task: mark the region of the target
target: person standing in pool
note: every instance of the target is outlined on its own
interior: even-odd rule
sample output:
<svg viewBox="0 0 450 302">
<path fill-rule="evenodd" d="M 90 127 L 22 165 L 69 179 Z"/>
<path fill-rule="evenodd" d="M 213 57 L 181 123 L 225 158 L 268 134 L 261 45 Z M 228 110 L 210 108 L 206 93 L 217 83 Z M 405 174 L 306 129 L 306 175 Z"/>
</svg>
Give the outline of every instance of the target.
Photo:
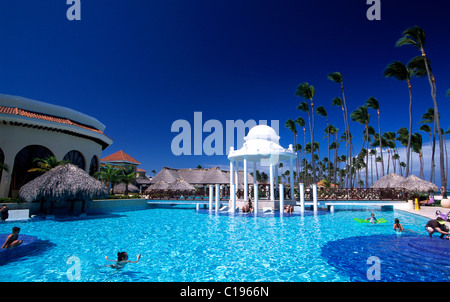
<svg viewBox="0 0 450 302">
<path fill-rule="evenodd" d="M 138 263 L 139 260 L 141 256 L 141 254 L 139 254 L 137 255 L 137 259 L 136 261 L 132 261 L 128 260 L 128 254 L 125 252 L 118 252 L 117 255 L 118 259 L 116 260 L 112 260 L 107 257 L 109 256 L 105 256 L 105 258 L 107 261 L 116 262 L 113 264 L 109 266 L 113 268 L 119 269 L 123 268 L 127 263 Z"/>
<path fill-rule="evenodd" d="M 12 232 L 6 239 L 4 243 L 1 248 L 11 248 L 16 247 L 22 244 L 23 241 L 22 240 L 18 240 L 20 229 L 19 227 L 13 227 Z"/>
<path fill-rule="evenodd" d="M 395 230 L 397 232 L 402 232 L 404 229 L 402 225 L 402 223 L 401 225 L 398 218 L 395 218 L 395 222 L 393 226 L 393 230 Z"/>
</svg>

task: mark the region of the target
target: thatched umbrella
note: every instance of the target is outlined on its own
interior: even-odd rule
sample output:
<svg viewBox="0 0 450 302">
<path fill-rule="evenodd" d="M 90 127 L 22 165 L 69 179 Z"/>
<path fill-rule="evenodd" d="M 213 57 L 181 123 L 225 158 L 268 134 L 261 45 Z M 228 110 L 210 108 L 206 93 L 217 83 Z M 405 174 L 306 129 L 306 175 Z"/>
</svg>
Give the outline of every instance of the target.
<svg viewBox="0 0 450 302">
<path fill-rule="evenodd" d="M 399 185 L 405 181 L 405 178 L 399 175 L 394 173 L 391 173 L 384 176 L 372 184 L 371 188 L 375 188 L 379 189 L 384 188 L 392 188 L 397 189 Z"/>
<path fill-rule="evenodd" d="M 59 200 L 68 200 L 72 201 L 77 200 L 82 200 L 82 213 L 84 213 L 85 201 L 97 198 L 104 198 L 108 196 L 108 190 L 104 184 L 91 176 L 79 167 L 72 164 L 65 164 L 56 167 L 22 186 L 19 192 L 19 196 L 27 202 L 31 202 L 37 200 L 46 200 L 51 202 L 51 215 L 53 210 L 53 202 Z M 73 211 L 73 202 L 71 208 Z"/>
<path fill-rule="evenodd" d="M 174 191 L 195 191 L 195 187 L 185 181 L 184 179 L 180 178 L 181 179 L 176 179 L 178 180 L 174 182 L 169 185 L 168 189 Z"/>
<path fill-rule="evenodd" d="M 404 181 L 400 183 L 398 187 L 406 190 L 410 192 L 418 193 L 435 192 L 438 188 L 436 185 L 430 182 L 423 180 L 416 176 L 411 174 Z"/>
<path fill-rule="evenodd" d="M 126 188 L 125 183 L 122 182 L 122 183 L 115 185 L 113 191 L 116 193 L 123 194 L 126 192 Z M 132 184 L 128 184 L 127 186 L 128 188 L 128 192 L 131 193 L 137 193 L 139 192 L 139 188 Z"/>
</svg>

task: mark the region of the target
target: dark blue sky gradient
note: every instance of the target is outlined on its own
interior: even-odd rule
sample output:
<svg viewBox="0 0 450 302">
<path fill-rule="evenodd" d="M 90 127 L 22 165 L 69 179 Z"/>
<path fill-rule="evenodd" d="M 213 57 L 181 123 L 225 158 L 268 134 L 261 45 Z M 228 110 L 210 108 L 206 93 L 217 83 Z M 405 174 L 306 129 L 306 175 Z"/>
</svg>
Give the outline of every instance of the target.
<svg viewBox="0 0 450 302">
<path fill-rule="evenodd" d="M 444 94 L 450 87 L 450 5 L 447 0 L 414 1 L 410 0 L 381 1 L 381 21 L 368 21 L 366 17 L 368 6 L 365 0 L 309 1 L 179 0 L 150 1 L 124 0 L 81 0 L 81 21 L 68 21 L 66 17 L 68 6 L 65 0 L 3 1 L 0 5 L 0 92 L 25 97 L 72 108 L 96 118 L 106 125 L 106 134 L 115 141 L 102 155 L 108 155 L 121 149 L 141 162 L 141 169 L 158 171 L 163 166 L 179 168 L 203 166 L 229 165 L 226 156 L 173 156 L 170 147 L 175 134 L 170 131 L 172 123 L 179 119 L 188 120 L 193 127 L 194 110 L 203 112 L 203 121 L 216 118 L 225 126 L 225 120 L 280 120 L 281 146 L 293 143 L 292 134 L 283 126 L 287 118 L 308 117 L 295 108 L 303 100 L 295 96 L 297 85 L 305 81 L 316 87 L 315 106 L 326 106 L 331 123 L 342 132 L 344 127 L 340 108 L 330 106 L 334 96 L 341 97 L 340 87 L 326 78 L 328 73 L 338 71 L 343 74 L 349 114 L 373 95 L 380 102 L 382 131 L 397 131 L 401 126 L 408 127 L 409 98 L 406 83 L 383 77 L 384 68 L 394 60 L 406 62 L 420 53 L 409 45 L 398 48 L 393 46 L 405 28 L 419 24 L 427 33 L 426 51 L 431 61 L 438 87 L 438 102 L 444 131 L 450 126 L 450 120 L 446 118 L 450 101 Z M 420 116 L 433 105 L 427 78 L 414 78 L 412 82 L 414 107 L 414 132 L 418 132 Z M 321 155 L 326 156 L 325 119 L 316 116 L 316 137 L 321 145 Z M 363 126 L 352 122 L 351 127 L 357 151 L 361 148 Z M 378 131 L 375 111 L 371 110 L 371 125 Z M 428 136 L 422 132 L 424 143 L 429 143 Z M 341 154 L 346 154 L 342 143 Z"/>
</svg>

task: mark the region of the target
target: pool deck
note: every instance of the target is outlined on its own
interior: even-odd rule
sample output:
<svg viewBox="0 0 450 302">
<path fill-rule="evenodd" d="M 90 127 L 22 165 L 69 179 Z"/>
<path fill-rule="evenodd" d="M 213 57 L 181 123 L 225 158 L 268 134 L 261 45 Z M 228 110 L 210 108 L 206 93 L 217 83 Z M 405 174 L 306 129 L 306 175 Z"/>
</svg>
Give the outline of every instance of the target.
<svg viewBox="0 0 450 302">
<path fill-rule="evenodd" d="M 399 203 L 394 205 L 394 209 L 403 211 L 418 215 L 419 215 L 432 219 L 436 218 L 436 216 L 435 212 L 440 209 L 441 213 L 445 213 L 450 212 L 449 208 L 438 207 L 434 206 L 421 206 L 419 211 L 410 209 L 408 203 Z M 448 226 L 450 226 L 450 222 L 445 221 L 447 222 L 444 223 Z"/>
</svg>

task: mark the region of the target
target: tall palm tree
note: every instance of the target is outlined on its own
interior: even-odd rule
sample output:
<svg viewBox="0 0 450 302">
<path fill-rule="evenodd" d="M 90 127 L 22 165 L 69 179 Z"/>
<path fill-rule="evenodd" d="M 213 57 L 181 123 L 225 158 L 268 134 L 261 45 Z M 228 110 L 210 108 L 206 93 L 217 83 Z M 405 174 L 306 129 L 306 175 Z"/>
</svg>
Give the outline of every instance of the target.
<svg viewBox="0 0 450 302">
<path fill-rule="evenodd" d="M 444 152 L 443 139 L 443 135 L 442 130 L 440 124 L 440 117 L 437 103 L 436 84 L 434 76 L 431 71 L 431 68 L 424 49 L 425 45 L 425 39 L 426 35 L 424 30 L 418 26 L 413 26 L 408 28 L 403 32 L 403 36 L 396 42 L 396 46 L 399 47 L 405 45 L 410 45 L 419 50 L 422 56 L 430 86 L 431 90 L 431 95 L 433 102 L 434 106 L 435 120 L 436 128 L 438 132 L 440 153 L 440 172 L 441 184 L 444 188 L 443 199 L 447 198 L 446 190 L 447 188 L 447 182 L 445 174 Z"/>
<path fill-rule="evenodd" d="M 366 102 L 366 106 L 377 111 L 378 121 L 378 127 L 379 133 L 378 131 L 379 138 L 378 136 L 379 142 L 380 151 L 380 155 L 383 159 L 383 153 L 382 149 L 383 147 L 381 137 L 380 115 L 380 107 L 379 103 L 377 99 L 373 97 L 370 97 Z M 384 176 L 384 163 L 382 160 L 381 164 L 382 168 L 382 176 Z"/>
<path fill-rule="evenodd" d="M 349 131 L 350 133 L 349 126 L 348 117 L 348 113 L 345 95 L 343 81 L 343 77 L 341 73 L 339 72 L 333 72 L 328 74 L 328 79 L 340 85 L 342 93 L 342 108 L 344 116 L 345 134 L 346 132 L 347 155 L 348 165 L 350 168 L 351 162 L 351 148 L 352 150 L 350 137 L 348 137 Z M 347 173 L 349 172 L 348 170 Z"/>
<path fill-rule="evenodd" d="M 352 120 L 364 125 L 365 129 L 365 141 L 367 138 L 367 145 L 368 143 L 368 136 L 369 138 L 368 130 L 370 115 L 367 110 L 367 106 L 361 106 L 356 109 L 356 110 L 352 112 L 350 116 Z M 366 167 L 365 183 L 366 187 L 368 184 L 368 171 Z M 368 162 L 368 152 L 366 152 L 366 162 Z M 365 142 L 364 140 L 363 147 Z"/>
<path fill-rule="evenodd" d="M 384 71 L 384 77 L 393 77 L 401 81 L 406 81 L 408 88 L 410 100 L 409 105 L 409 133 L 407 145 L 407 149 L 406 154 L 407 154 L 406 165 L 406 176 L 410 175 L 409 174 L 410 154 L 411 143 L 412 127 L 412 102 L 411 81 L 412 71 L 400 61 L 394 61 L 388 65 Z"/>
<path fill-rule="evenodd" d="M 305 121 L 302 117 L 298 117 L 295 121 L 295 123 L 301 127 L 302 127 L 303 131 L 304 145 L 302 146 L 306 146 L 306 130 L 305 125 L 306 125 Z M 301 155 L 300 153 L 300 155 L 300 158 L 298 162 L 300 167 Z M 298 177 L 300 178 L 300 170 L 296 173 L 298 173 Z M 306 178 L 306 172 L 305 170 L 304 177 L 304 181 Z"/>
<path fill-rule="evenodd" d="M 291 119 L 288 119 L 285 124 L 286 129 L 287 128 L 293 133 L 294 137 L 294 146 L 298 145 L 297 144 L 297 131 L 295 122 Z M 297 155 L 296 162 L 296 170 L 298 173 L 298 157 Z"/>
<path fill-rule="evenodd" d="M 346 107 L 344 107 L 344 103 L 342 99 L 338 97 L 334 97 L 332 101 L 332 105 L 335 106 L 340 106 L 342 110 L 343 117 L 344 123 L 344 130 L 346 146 L 347 156 L 346 154 L 346 159 L 347 161 L 350 156 L 350 139 L 348 136 L 349 131 L 348 126 L 348 120 L 346 114 Z M 346 162 L 346 169 L 348 167 L 350 162 Z M 347 175 L 349 171 L 347 170 Z M 348 186 L 348 181 L 347 183 L 347 188 Z"/>
<path fill-rule="evenodd" d="M 327 126 L 326 127 L 324 131 L 327 135 L 328 141 L 328 159 L 331 160 L 330 153 L 330 145 L 329 122 L 326 109 L 322 106 L 320 106 L 316 108 L 316 113 L 320 116 L 325 117 Z M 331 181 L 330 170 L 330 165 L 328 165 L 328 181 Z"/>
<path fill-rule="evenodd" d="M 434 182 L 435 178 L 435 152 L 436 130 L 436 125 L 435 120 L 434 109 L 433 108 L 429 108 L 426 113 L 422 115 L 422 121 L 418 122 L 420 123 L 433 123 L 433 129 L 432 131 L 430 126 L 429 129 L 425 127 L 418 129 L 427 132 L 430 134 L 430 141 L 432 145 L 431 163 L 430 182 Z"/>
<path fill-rule="evenodd" d="M 412 151 L 418 154 L 419 156 L 420 169 L 419 176 L 420 178 L 424 179 L 423 162 L 422 140 L 422 137 L 420 133 L 414 133 L 412 136 Z"/>
<path fill-rule="evenodd" d="M 301 84 L 297 87 L 297 90 L 296 95 L 310 101 L 311 109 L 311 117 L 312 123 L 310 124 L 310 128 L 311 144 L 315 143 L 314 142 L 314 130 L 315 126 L 314 115 L 314 105 L 313 98 L 316 92 L 314 86 L 310 85 L 306 82 Z M 312 150 L 311 157 L 313 173 L 313 182 L 316 183 L 318 182 L 316 180 L 315 169 L 314 150 Z M 308 109 L 308 113 L 309 115 L 309 111 Z"/>
</svg>

